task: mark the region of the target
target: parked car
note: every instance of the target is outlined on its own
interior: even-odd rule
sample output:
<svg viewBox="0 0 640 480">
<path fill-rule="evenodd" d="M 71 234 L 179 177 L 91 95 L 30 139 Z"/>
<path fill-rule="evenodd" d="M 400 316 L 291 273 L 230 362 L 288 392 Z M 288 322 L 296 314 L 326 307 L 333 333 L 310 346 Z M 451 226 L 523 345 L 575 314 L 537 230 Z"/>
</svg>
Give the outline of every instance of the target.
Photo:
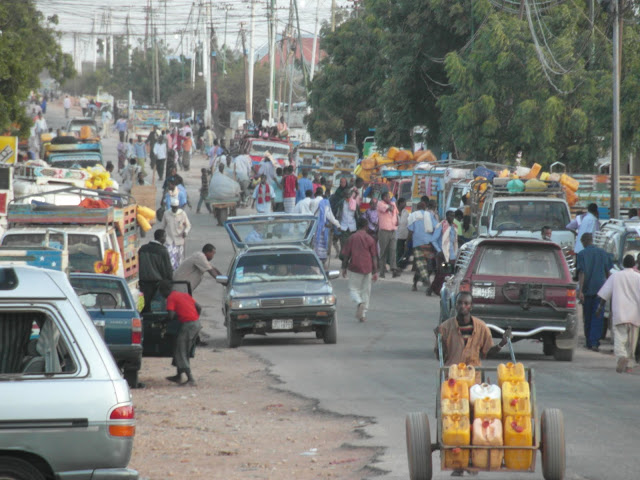
<svg viewBox="0 0 640 480">
<path fill-rule="evenodd" d="M 629 220 L 621 219 L 610 219 L 603 222 L 599 232 L 594 233 L 594 244 L 602 248 L 610 254 L 615 270 L 621 270 L 623 257 L 630 254 L 636 259 L 640 253 L 640 219 Z"/>
<path fill-rule="evenodd" d="M 138 374 L 141 367 L 143 335 L 141 317 L 136 307 L 136 303 L 124 278 L 106 274 L 76 273 L 70 273 L 70 282 L 94 323 L 102 335 L 117 364 L 131 388 L 136 388 L 138 384 Z"/>
<path fill-rule="evenodd" d="M 65 129 L 66 132 L 75 136 L 79 138 L 82 127 L 85 126 L 89 127 L 91 134 L 91 138 L 100 138 L 100 133 L 101 127 L 95 119 L 89 118 L 77 117 L 69 120 Z"/>
<path fill-rule="evenodd" d="M 544 355 L 553 355 L 556 360 L 571 361 L 575 347 L 577 331 L 576 302 L 576 284 L 573 280 L 562 249 L 554 242 L 523 238 L 499 238 L 479 238 L 464 244 L 459 253 L 455 266 L 455 273 L 447 279 L 441 291 L 440 314 L 440 323 L 455 315 L 455 299 L 460 291 L 470 291 L 473 296 L 473 314 L 483 320 L 490 329 L 494 338 L 500 338 L 508 327 L 513 328 L 513 342 L 524 339 L 542 340 Z"/>
<path fill-rule="evenodd" d="M 316 227 L 316 216 L 310 215 L 274 214 L 231 218 L 224 224 L 237 252 L 226 276 L 217 276 L 217 282 L 225 286 L 223 294 L 223 305 L 228 347 L 233 348 L 240 346 L 243 337 L 249 334 L 262 335 L 287 332 L 313 332 L 327 344 L 335 344 L 337 340 L 337 326 L 336 301 L 330 280 L 339 277 L 339 271 L 326 272 L 315 253 L 309 246 Z"/>
<path fill-rule="evenodd" d="M 14 480 L 76 479 L 80 480 L 116 478 L 127 480 L 138 480 L 138 472 L 127 468 L 131 455 L 135 430 L 135 416 L 130 392 L 108 349 L 79 300 L 64 273 L 27 266 L 17 266 L 10 268 L 0 268 L 0 383 L 1 387 L 0 432 L 0 478 Z"/>
</svg>

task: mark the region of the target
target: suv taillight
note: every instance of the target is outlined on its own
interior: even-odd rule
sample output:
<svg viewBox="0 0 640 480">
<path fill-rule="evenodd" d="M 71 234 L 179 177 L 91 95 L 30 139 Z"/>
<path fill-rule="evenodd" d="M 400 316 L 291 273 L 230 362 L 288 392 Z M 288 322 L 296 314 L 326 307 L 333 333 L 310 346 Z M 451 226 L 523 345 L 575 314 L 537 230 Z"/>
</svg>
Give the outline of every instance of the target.
<svg viewBox="0 0 640 480">
<path fill-rule="evenodd" d="M 109 434 L 113 436 L 124 437 L 133 437 L 135 433 L 135 413 L 132 405 L 125 405 L 114 409 L 109 416 Z"/>
<path fill-rule="evenodd" d="M 566 308 L 576 308 L 576 290 L 574 289 L 567 289 L 567 295 Z"/>
<path fill-rule="evenodd" d="M 133 318 L 131 325 L 132 326 L 131 341 L 132 344 L 142 344 L 142 323 L 140 318 Z"/>
</svg>

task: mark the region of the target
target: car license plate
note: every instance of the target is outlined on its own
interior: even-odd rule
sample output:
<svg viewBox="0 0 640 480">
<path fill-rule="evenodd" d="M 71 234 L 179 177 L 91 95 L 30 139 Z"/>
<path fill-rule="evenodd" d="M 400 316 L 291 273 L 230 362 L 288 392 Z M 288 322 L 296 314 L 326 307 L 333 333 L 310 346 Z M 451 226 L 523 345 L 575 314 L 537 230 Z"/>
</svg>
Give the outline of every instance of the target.
<svg viewBox="0 0 640 480">
<path fill-rule="evenodd" d="M 472 293 L 474 298 L 478 298 L 493 299 L 495 298 L 495 287 L 475 287 L 474 285 Z"/>
<path fill-rule="evenodd" d="M 292 318 L 287 320 L 272 320 L 272 329 L 275 330 L 281 330 L 292 329 L 293 327 L 293 322 Z"/>
</svg>

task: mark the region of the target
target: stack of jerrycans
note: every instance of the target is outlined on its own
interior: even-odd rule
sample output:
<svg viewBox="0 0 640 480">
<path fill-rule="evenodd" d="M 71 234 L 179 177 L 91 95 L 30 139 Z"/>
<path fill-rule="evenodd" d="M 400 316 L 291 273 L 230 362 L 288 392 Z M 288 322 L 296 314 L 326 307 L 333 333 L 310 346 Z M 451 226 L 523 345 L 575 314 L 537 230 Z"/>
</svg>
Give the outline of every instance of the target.
<svg viewBox="0 0 640 480">
<path fill-rule="evenodd" d="M 523 363 L 510 363 L 498 365 L 498 382 L 502 390 L 502 402 L 504 433 L 504 446 L 532 446 L 532 429 L 530 387 L 526 379 Z M 506 449 L 504 454 L 505 466 L 510 469 L 525 470 L 531 466 L 533 453 L 531 449 L 527 450 Z"/>
<path fill-rule="evenodd" d="M 484 383 L 484 384 L 471 386 L 470 392 L 471 406 L 473 411 L 472 442 L 474 446 L 483 445 L 497 447 L 503 447 L 503 437 L 501 391 L 500 386 Z M 474 467 L 483 469 L 496 470 L 501 468 L 503 460 L 503 448 L 493 449 L 472 449 L 472 462 Z"/>
<path fill-rule="evenodd" d="M 475 382 L 475 371 L 474 367 L 463 364 L 449 366 L 449 379 L 445 380 L 441 387 L 442 429 L 442 443 L 447 446 L 464 446 L 470 444 L 470 424 L 469 389 Z M 466 469 L 469 465 L 469 449 L 445 449 L 445 468 L 456 469 Z"/>
</svg>

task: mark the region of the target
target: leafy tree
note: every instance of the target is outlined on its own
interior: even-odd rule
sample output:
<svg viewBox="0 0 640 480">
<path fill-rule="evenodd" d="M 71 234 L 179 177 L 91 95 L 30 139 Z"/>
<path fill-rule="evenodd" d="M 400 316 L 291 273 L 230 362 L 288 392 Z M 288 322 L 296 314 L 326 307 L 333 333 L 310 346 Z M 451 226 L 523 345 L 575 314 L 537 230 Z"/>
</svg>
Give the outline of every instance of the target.
<svg viewBox="0 0 640 480">
<path fill-rule="evenodd" d="M 54 26 L 57 22 L 57 15 L 45 19 L 42 13 L 37 10 L 34 0 L 24 0 L 16 2 L 0 2 L 0 131 L 7 131 L 12 124 L 18 124 L 21 136 L 26 136 L 32 123 L 22 103 L 26 100 L 30 91 L 38 88 L 40 84 L 38 75 L 46 68 L 53 79 L 61 81 L 74 75 L 73 60 L 69 55 L 62 52 Z"/>
</svg>

